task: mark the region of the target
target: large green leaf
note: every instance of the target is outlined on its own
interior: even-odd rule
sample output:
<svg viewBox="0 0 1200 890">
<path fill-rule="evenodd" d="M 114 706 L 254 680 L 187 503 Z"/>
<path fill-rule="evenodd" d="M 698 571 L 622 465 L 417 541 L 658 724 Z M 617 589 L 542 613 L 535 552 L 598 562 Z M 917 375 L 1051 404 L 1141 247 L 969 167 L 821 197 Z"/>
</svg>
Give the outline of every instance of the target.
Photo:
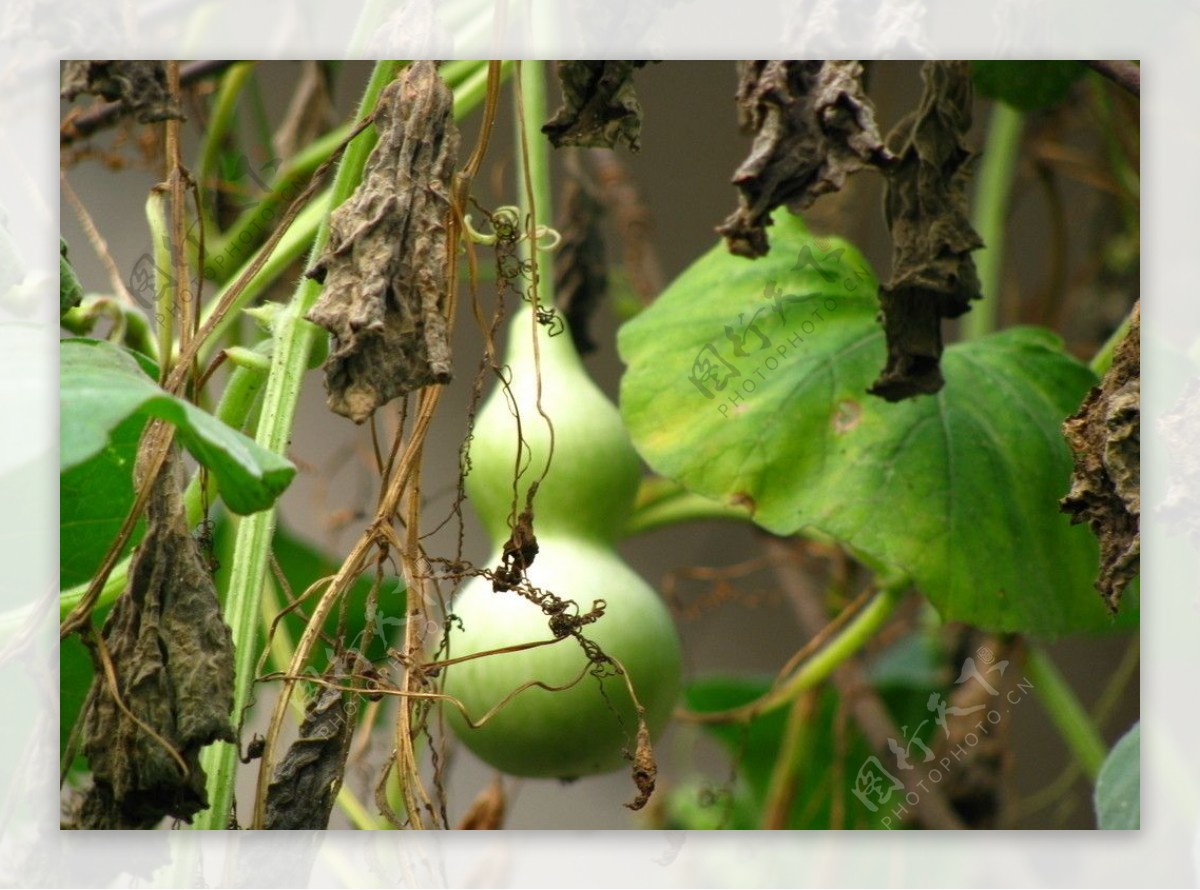
<svg viewBox="0 0 1200 890">
<path fill-rule="evenodd" d="M 267 450 L 199 408 L 164 391 L 144 373 L 136 360 L 127 352 L 105 342 L 73 338 L 61 343 L 60 395 L 61 399 L 60 452 L 60 472 L 66 472 L 102 453 L 114 431 L 133 416 L 153 416 L 175 424 L 180 439 L 194 457 L 213 472 L 225 504 L 236 513 L 247 514 L 268 508 L 292 480 L 296 470 L 288 460 Z"/>
<path fill-rule="evenodd" d="M 1071 460 L 1059 428 L 1095 380 L 1088 369 L 1064 353 L 1056 336 L 1042 329 L 1018 328 L 947 348 L 942 360 L 947 384 L 938 395 L 892 404 L 866 393 L 886 359 L 874 278 L 860 254 L 845 242 L 811 238 L 798 218 L 778 212 L 769 255 L 755 262 L 729 255 L 720 245 L 694 263 L 645 311 L 622 327 L 617 345 L 628 366 L 621 385 L 621 408 L 636 447 L 654 470 L 705 496 L 751 507 L 754 521 L 778 535 L 814 529 L 841 540 L 868 563 L 906 571 L 946 620 L 959 620 L 991 630 L 1053 635 L 1113 624 L 1092 584 L 1097 568 L 1097 545 L 1085 527 L 1071 526 L 1056 502 L 1068 489 Z"/>
<path fill-rule="evenodd" d="M 1095 790 L 1095 806 L 1099 829 L 1135 830 L 1140 828 L 1140 722 L 1130 730 L 1116 743 L 1103 765 L 1097 779 Z"/>
</svg>

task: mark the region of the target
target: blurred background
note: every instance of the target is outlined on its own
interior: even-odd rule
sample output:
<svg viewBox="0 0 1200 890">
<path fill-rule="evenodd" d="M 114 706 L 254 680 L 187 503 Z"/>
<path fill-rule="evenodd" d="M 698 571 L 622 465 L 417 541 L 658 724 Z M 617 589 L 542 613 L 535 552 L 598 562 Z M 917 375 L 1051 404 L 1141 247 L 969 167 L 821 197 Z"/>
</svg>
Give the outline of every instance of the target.
<svg viewBox="0 0 1200 890">
<path fill-rule="evenodd" d="M 1137 172 L 1138 109 L 1090 73 L 1052 110 L 1028 115 L 1017 166 L 999 300 L 1001 324 L 1047 324 L 1064 336 L 1071 351 L 1085 359 L 1109 336 L 1139 292 L 1137 184 L 1120 181 L 1131 160 Z M 634 77 L 644 113 L 640 152 L 617 151 L 617 160 L 639 193 L 651 234 L 645 243 L 666 283 L 717 242 L 714 230 L 737 205 L 730 178 L 751 144 L 737 128 L 735 63 L 670 61 L 641 68 Z M 807 638 L 769 568 L 757 564 L 764 536 L 748 523 L 699 522 L 648 533 L 620 544 L 621 553 L 655 588 L 667 592 L 683 639 L 688 679 L 724 673 L 774 675 Z M 326 410 L 321 371 L 308 374 L 289 455 L 301 471 L 281 502 L 282 522 L 290 531 L 330 555 L 343 554 L 359 536 L 376 499 L 371 433 Z M 64 175 L 91 215 L 118 270 L 127 281 L 151 245 L 145 222 L 145 196 L 159 178 L 156 129 L 128 122 L 63 150 Z M 1072 778 L 1070 754 L 1036 701 L 1030 699 L 1005 721 L 1012 754 L 1002 777 L 1014 802 L 1007 828 L 1094 828 L 1089 784 L 1077 770 Z M 633 817 L 622 805 L 633 793 L 626 772 L 565 784 L 549 781 L 509 781 L 509 828 L 629 828 L 667 817 L 660 811 Z M 1138 717 L 1139 695 L 1137 668 L 1128 671 L 1129 633 L 1062 640 L 1048 649 L 1085 706 L 1103 708 L 1102 728 L 1110 744 Z M 459 323 L 455 335 L 456 378 L 446 390 L 425 454 L 425 529 L 434 528 L 452 509 L 470 387 L 482 345 L 473 323 Z M 860 247 L 882 280 L 889 274 L 891 243 L 883 220 L 881 180 L 869 170 L 851 178 L 845 190 L 823 198 L 804 216 L 815 231 L 845 237 Z M 284 121 L 298 84 L 314 70 L 309 62 L 262 62 L 237 111 L 250 167 L 269 179 L 272 135 Z M 599 348 L 585 360 L 589 371 L 615 402 L 622 368 L 613 343 L 623 310 L 637 302 L 615 224 L 606 224 L 611 296 L 596 315 L 592 334 Z M 695 726 L 674 724 L 657 747 L 661 790 L 697 776 L 716 790 L 731 780 L 730 758 Z M 872 62 L 867 65 L 867 87 L 884 134 L 916 104 L 922 91 L 919 62 Z M 512 115 L 506 90 L 496 132 L 474 189 L 477 200 L 489 209 L 515 202 Z M 65 197 L 61 207 L 61 229 L 86 292 L 104 292 L 110 277 Z M 371 70 L 368 62 L 345 62 L 321 69 L 330 87 L 328 121 L 341 122 L 351 113 Z M 452 825 L 491 778 L 491 771 L 463 750 L 454 754 L 447 780 Z M 347 772 L 347 783 L 368 801 L 389 744 L 382 735 L 359 752 Z M 185 160 L 195 159 L 211 95 L 211 83 L 194 86 L 185 131 Z M 478 564 L 487 558 L 491 546 L 468 508 L 464 557 Z M 424 542 L 430 553 L 453 554 L 458 533 L 452 522 Z M 978 148 L 985 140 L 991 101 L 977 97 L 972 142 Z M 285 301 L 303 268 L 298 264 L 265 299 Z M 463 155 L 477 137 L 478 112 L 461 123 Z M 559 195 L 565 152 L 553 153 Z M 256 185 L 247 181 L 248 194 L 231 200 L 244 206 L 254 200 Z M 243 802 L 252 799 L 253 773 L 247 768 Z M 349 827 L 337 809 L 331 827 Z M 551 111 L 559 94 L 551 83 Z"/>
</svg>

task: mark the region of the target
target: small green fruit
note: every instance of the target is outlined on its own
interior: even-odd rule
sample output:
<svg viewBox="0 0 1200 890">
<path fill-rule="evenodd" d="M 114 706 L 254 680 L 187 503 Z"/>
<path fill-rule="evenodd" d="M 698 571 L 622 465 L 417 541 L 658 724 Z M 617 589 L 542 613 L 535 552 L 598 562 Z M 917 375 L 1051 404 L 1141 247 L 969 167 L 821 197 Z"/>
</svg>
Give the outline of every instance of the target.
<svg viewBox="0 0 1200 890">
<path fill-rule="evenodd" d="M 486 762 L 508 774 L 536 777 L 573 778 L 617 769 L 623 765 L 623 751 L 634 751 L 638 722 L 623 677 L 607 675 L 602 681 L 585 673 L 589 662 L 577 640 L 569 637 L 545 646 L 471 660 L 448 668 L 445 690 L 460 700 L 476 721 L 523 684 L 539 681 L 550 686 L 566 686 L 584 674 L 571 689 L 553 692 L 536 686 L 523 690 L 478 729 L 469 728 L 456 707 L 447 710 L 451 726 L 465 745 Z M 581 540 L 551 538 L 540 540 L 540 551 L 526 575 L 533 585 L 577 602 L 582 613 L 591 609 L 594 600 L 605 599 L 605 615 L 584 629 L 584 635 L 623 665 L 644 708 L 652 737 L 664 729 L 681 689 L 681 657 L 679 643 L 670 614 L 656 593 L 608 548 Z M 488 580 L 477 577 L 463 589 L 453 607 L 465 627 L 451 636 L 451 657 L 553 638 L 545 613 L 515 591 L 494 592 Z"/>
</svg>

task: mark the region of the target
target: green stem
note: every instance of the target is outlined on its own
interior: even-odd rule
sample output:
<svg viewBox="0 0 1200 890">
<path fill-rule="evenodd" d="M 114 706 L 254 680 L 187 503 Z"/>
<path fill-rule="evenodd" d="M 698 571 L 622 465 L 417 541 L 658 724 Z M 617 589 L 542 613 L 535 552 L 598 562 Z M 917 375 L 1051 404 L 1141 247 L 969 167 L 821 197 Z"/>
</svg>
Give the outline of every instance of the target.
<svg viewBox="0 0 1200 890">
<path fill-rule="evenodd" d="M 175 296 L 175 283 L 173 279 L 173 262 L 170 246 L 165 193 L 155 186 L 150 192 L 146 206 L 147 221 L 151 237 L 155 271 L 155 323 L 160 379 L 165 380 L 173 363 L 173 327 Z"/>
<path fill-rule="evenodd" d="M 225 138 L 232 126 L 236 113 L 238 100 L 243 89 L 255 67 L 256 62 L 246 61 L 231 66 L 221 80 L 221 84 L 214 99 L 210 116 L 205 129 L 197 167 L 196 179 L 200 186 L 202 196 L 201 207 L 205 216 L 206 232 L 216 232 L 215 226 L 210 225 L 209 212 L 209 188 Z"/>
<path fill-rule="evenodd" d="M 524 214 L 530 213 L 530 196 L 533 203 L 533 211 L 548 223 L 552 218 L 550 178 L 549 145 L 540 130 L 546 118 L 546 96 L 544 63 L 536 60 L 527 60 L 519 64 L 519 80 L 522 100 L 520 104 L 515 103 L 516 153 L 519 190 L 518 202 Z M 538 286 L 537 295 L 539 306 L 554 306 L 553 278 L 550 251 L 537 249 Z M 522 253 L 527 259 L 534 249 L 533 232 L 540 221 L 532 219 L 529 226 L 530 238 L 521 242 Z M 524 159 L 526 153 L 528 157 L 528 183 Z"/>
<path fill-rule="evenodd" d="M 974 254 L 983 299 L 975 302 L 963 322 L 963 335 L 970 340 L 990 333 L 998 327 L 1001 274 L 1003 260 L 1005 228 L 1016 169 L 1023 122 L 1022 114 L 1004 103 L 998 101 L 993 104 L 979 176 L 979 182 L 972 223 L 986 245 Z"/>
<path fill-rule="evenodd" d="M 719 502 L 691 492 L 674 480 L 654 476 L 642 479 L 632 513 L 625 525 L 623 535 L 629 537 L 668 526 L 692 521 L 723 520 L 744 521 L 750 518 L 748 510 Z"/>
<path fill-rule="evenodd" d="M 241 213 L 225 233 L 214 239 L 206 251 L 205 274 L 219 281 L 228 281 L 237 267 L 268 234 L 274 221 L 281 215 L 286 205 L 303 190 L 312 174 L 333 152 L 349 134 L 351 127 L 347 125 L 335 129 L 317 139 L 284 163 L 276 173 L 267 193 L 261 200 Z"/>
<path fill-rule="evenodd" d="M 756 717 L 771 712 L 792 702 L 802 693 L 822 683 L 841 665 L 861 649 L 885 624 L 901 600 L 910 582 L 906 577 L 883 586 L 878 594 L 823 648 L 805 662 L 803 666 L 785 683 L 766 696 L 754 709 Z"/>
<path fill-rule="evenodd" d="M 1079 764 L 1094 783 L 1109 750 L 1095 725 L 1070 686 L 1044 651 L 1032 646 L 1027 656 L 1025 668 L 1027 678 L 1032 685 L 1048 714 Z"/>
<path fill-rule="evenodd" d="M 235 682 L 233 712 L 236 721 L 241 719 L 252 687 L 261 591 L 266 575 L 276 518 L 274 507 L 244 518 L 238 528 L 225 613 L 235 644 Z M 292 300 L 276 317 L 271 373 L 268 378 L 256 442 L 277 453 L 285 454 L 293 426 L 300 385 L 318 329 L 303 318 L 315 302 L 322 286 L 307 277 L 298 285 Z M 197 818 L 197 829 L 224 830 L 231 807 L 238 756 L 237 745 L 217 742 L 202 752 L 202 764 L 206 772 L 209 807 Z M 378 138 L 373 128 L 368 128 L 348 146 L 340 162 L 332 189 L 331 208 L 338 208 L 352 193 L 360 181 L 367 157 Z M 395 78 L 399 65 L 393 61 L 377 62 L 355 117 L 360 120 L 372 111 L 383 88 Z M 330 236 L 328 216 L 319 228 L 309 257 L 314 261 Z"/>
<path fill-rule="evenodd" d="M 1116 348 L 1129 332 L 1132 322 L 1132 312 L 1126 316 L 1118 327 L 1110 336 L 1097 352 L 1089 364 L 1090 368 L 1100 377 L 1104 376 L 1111 367 Z"/>
<path fill-rule="evenodd" d="M 326 190 L 313 198 L 297 216 L 263 266 L 253 277 L 214 329 L 213 333 L 201 350 L 199 358 L 201 365 L 206 364 L 221 342 L 225 331 L 240 318 L 240 311 L 253 302 L 311 247 L 322 222 L 329 212 L 332 190 Z M 226 287 L 208 302 L 202 317 L 202 324 L 207 321 L 212 309 L 221 303 Z M 230 278 L 230 283 L 238 281 L 242 275 L 240 270 Z M 257 257 L 257 253 L 246 261 L 247 266 Z"/>
</svg>

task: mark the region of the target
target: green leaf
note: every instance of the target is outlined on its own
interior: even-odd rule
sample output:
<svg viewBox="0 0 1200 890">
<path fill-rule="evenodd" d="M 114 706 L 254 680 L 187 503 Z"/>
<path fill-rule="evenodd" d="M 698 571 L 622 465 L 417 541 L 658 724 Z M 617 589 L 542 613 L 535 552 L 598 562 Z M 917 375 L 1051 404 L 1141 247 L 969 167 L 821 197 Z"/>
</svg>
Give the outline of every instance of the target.
<svg viewBox="0 0 1200 890">
<path fill-rule="evenodd" d="M 107 445 L 93 457 L 61 474 L 59 483 L 60 569 L 60 590 L 89 581 L 95 573 L 134 502 L 133 469 L 139 440 L 147 419 L 142 415 L 133 415 L 113 429 Z M 121 556 L 130 551 L 144 530 L 144 519 L 140 521 Z"/>
<path fill-rule="evenodd" d="M 60 641 L 59 656 L 59 698 L 60 758 L 64 755 L 70 735 L 80 714 L 94 675 L 91 659 L 79 635 L 72 634 Z M 96 627 L 102 627 L 111 607 L 96 611 L 92 618 Z M 71 765 L 71 771 L 87 770 L 87 760 L 78 753 Z"/>
<path fill-rule="evenodd" d="M 1136 830 L 1140 828 L 1140 722 L 1132 727 L 1114 746 L 1102 766 L 1096 782 L 1094 800 L 1099 828 L 1109 830 Z"/>
<path fill-rule="evenodd" d="M 234 512 L 245 514 L 268 508 L 292 480 L 296 470 L 288 460 L 265 449 L 197 407 L 163 391 L 142 369 L 130 354 L 110 344 L 99 341 L 76 339 L 61 342 L 61 426 L 60 472 L 66 472 L 92 459 L 106 447 L 114 430 L 133 416 L 154 416 L 175 424 L 180 439 L 195 459 L 212 471 L 225 504 Z"/>
<path fill-rule="evenodd" d="M 971 61 L 972 75 L 976 87 L 982 95 L 1000 100 L 1021 111 L 1034 111 L 1052 107 L 1065 99 L 1074 83 L 1086 72 L 1086 66 L 1081 62 L 1072 60 L 1020 61 L 991 61 Z"/>
<path fill-rule="evenodd" d="M 1021 631 L 1048 637 L 1113 624 L 1092 584 L 1097 568 L 1097 546 L 1089 532 L 1058 512 L 1058 500 L 1068 489 L 1072 462 L 1059 428 L 1095 380 L 1090 370 L 1063 352 L 1059 340 L 1045 329 L 1019 328 L 949 347 L 942 358 L 947 385 L 938 395 L 891 404 L 866 393 L 885 360 L 884 338 L 877 321 L 876 282 L 858 251 L 843 241 L 811 238 L 798 218 L 777 212 L 771 254 L 754 262 L 730 255 L 719 245 L 692 265 L 644 312 L 621 328 L 617 345 L 628 367 L 621 382 L 621 408 L 635 445 L 654 470 L 707 497 L 752 508 L 754 522 L 779 535 L 815 530 L 840 540 L 869 565 L 905 571 L 944 618 L 996 631 Z"/>
<path fill-rule="evenodd" d="M 67 258 L 67 244 L 60 236 L 60 316 L 81 302 L 83 294 L 83 288 Z"/>
</svg>

